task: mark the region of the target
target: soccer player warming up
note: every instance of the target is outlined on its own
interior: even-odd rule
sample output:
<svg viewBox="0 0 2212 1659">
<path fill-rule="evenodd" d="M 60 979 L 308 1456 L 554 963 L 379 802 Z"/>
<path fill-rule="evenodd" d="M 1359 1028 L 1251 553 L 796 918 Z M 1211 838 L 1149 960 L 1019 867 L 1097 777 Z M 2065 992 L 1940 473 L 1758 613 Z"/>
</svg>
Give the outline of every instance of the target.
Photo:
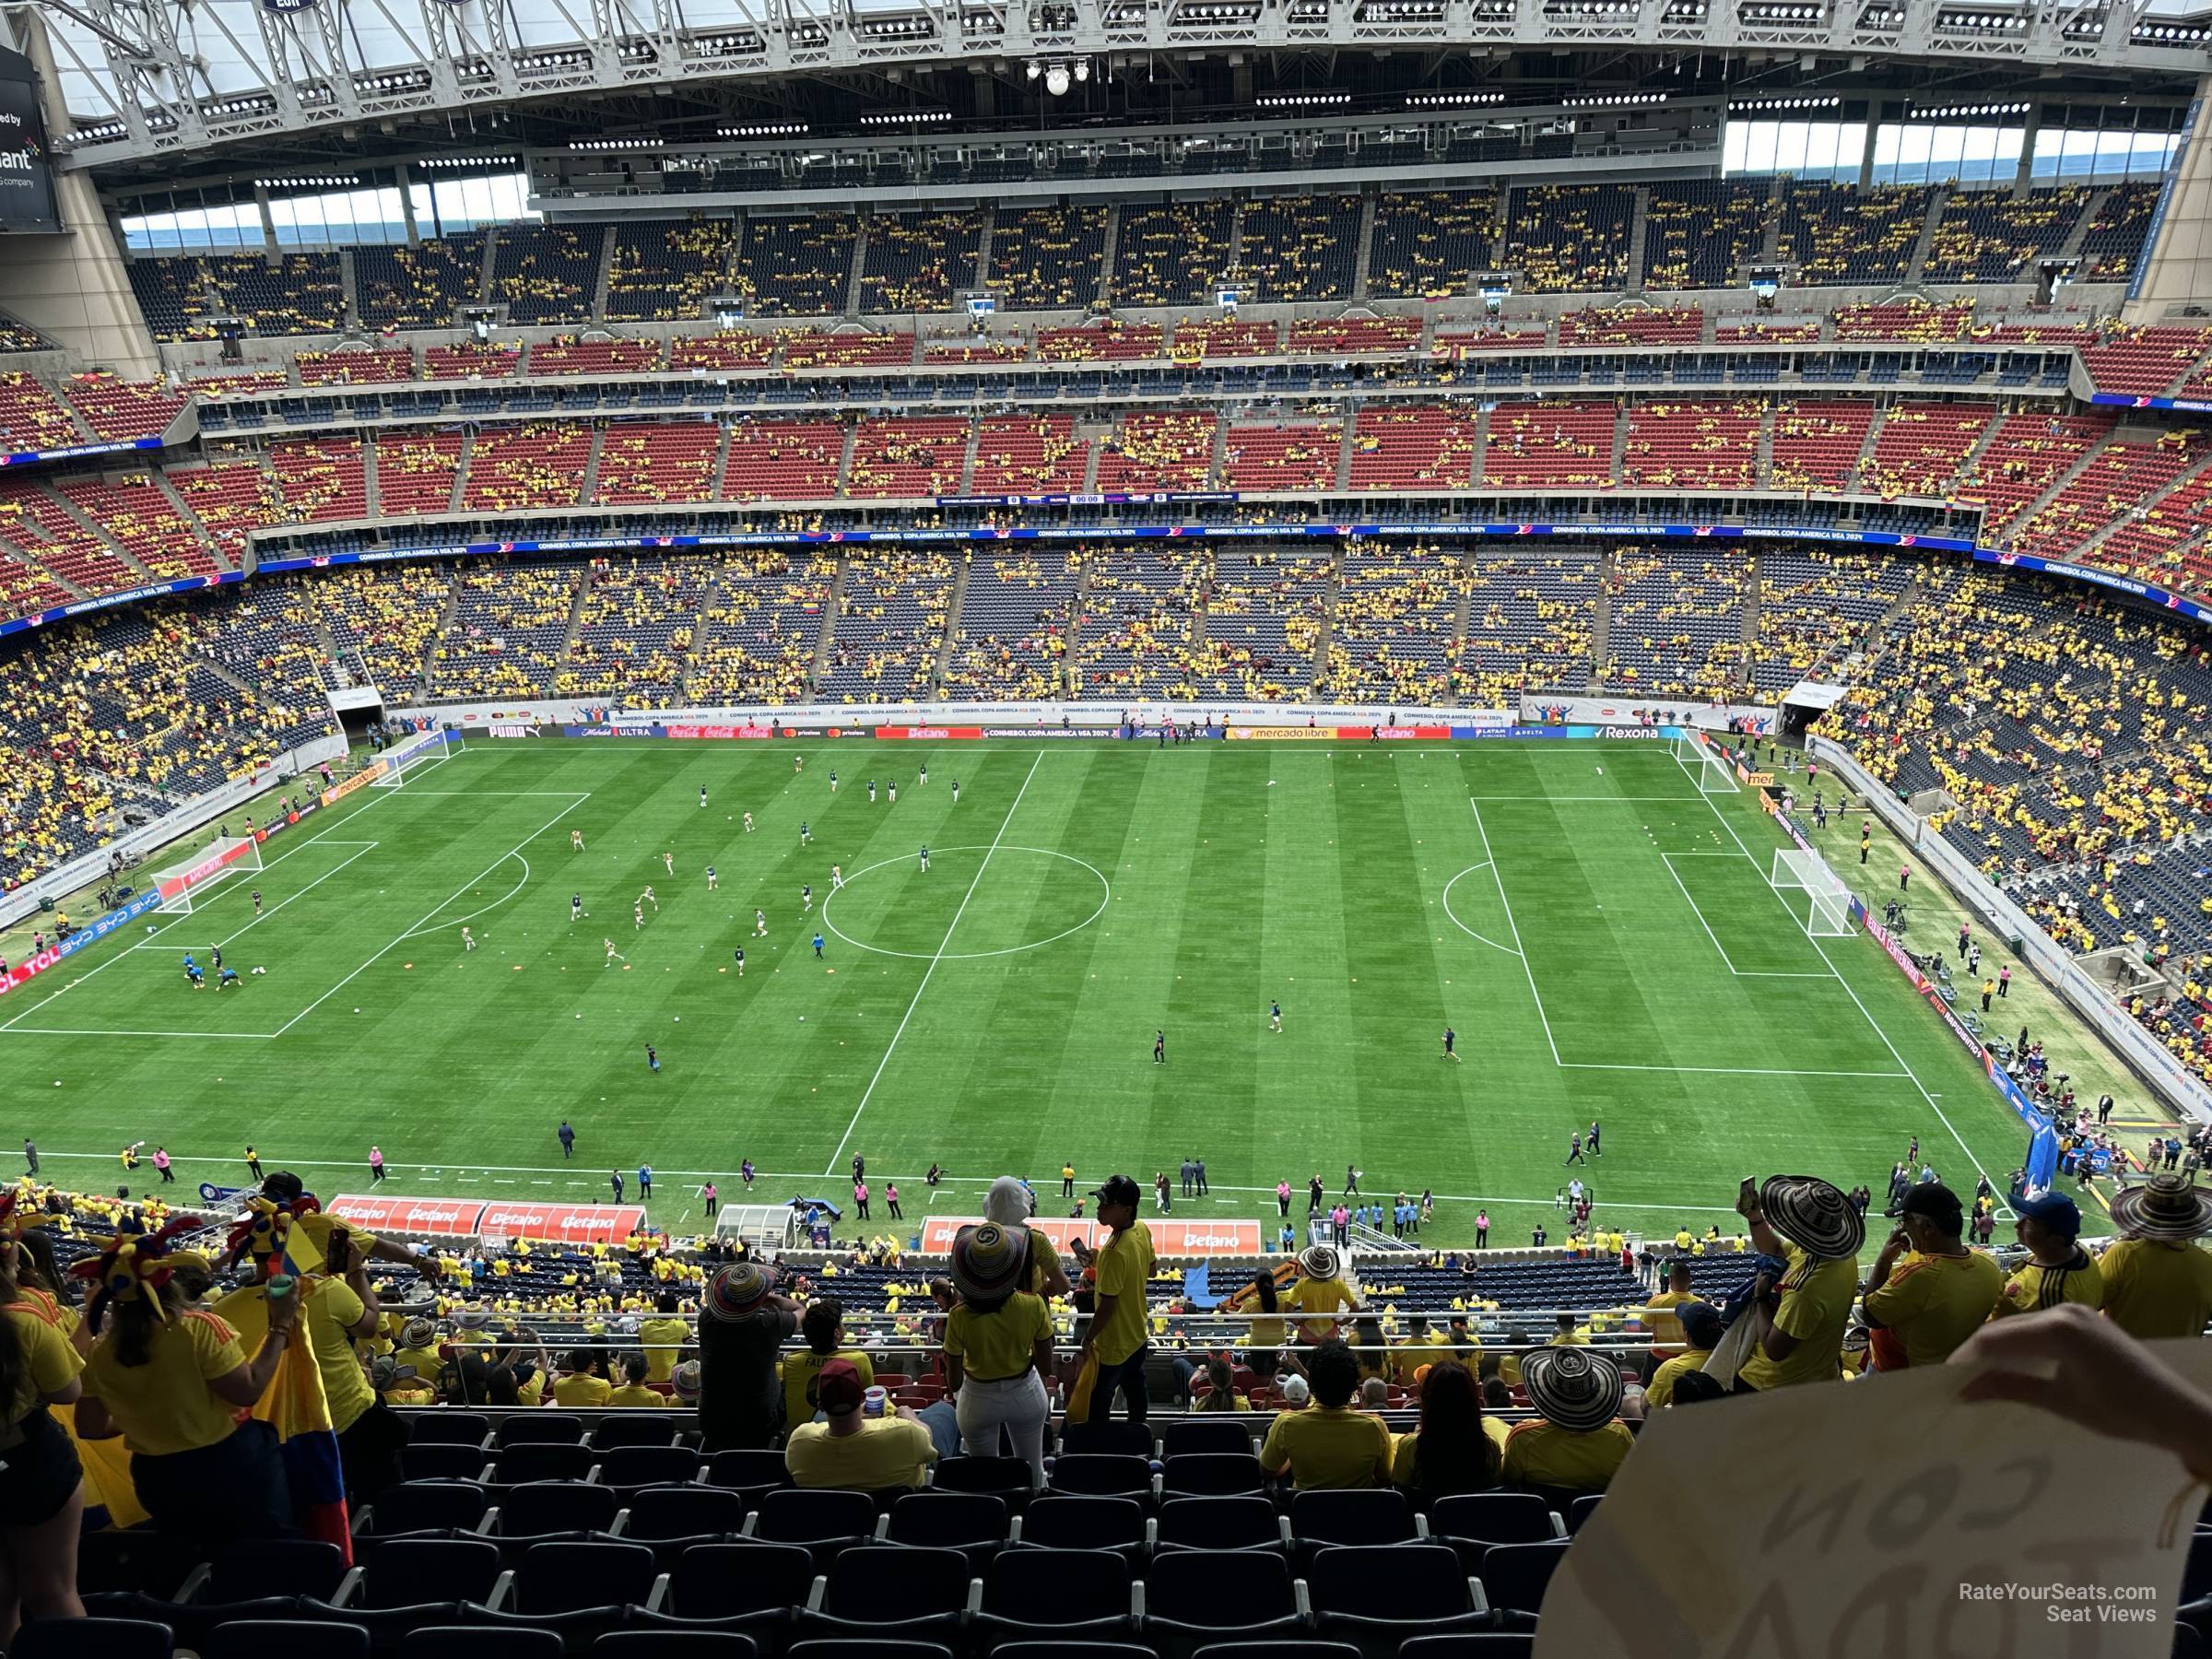
<svg viewBox="0 0 2212 1659">
<path fill-rule="evenodd" d="M 603 966 L 611 966 L 615 960 L 628 960 L 615 948 L 615 943 L 610 936 L 603 940 L 605 947 L 605 959 Z"/>
<path fill-rule="evenodd" d="M 754 936 L 759 937 L 766 936 L 767 931 L 764 912 L 757 908 L 755 914 L 756 924 Z"/>
<path fill-rule="evenodd" d="M 666 875 L 671 877 L 673 877 L 673 853 L 665 851 L 662 856 Z"/>
<path fill-rule="evenodd" d="M 929 858 L 928 850 L 925 844 L 920 848 L 919 857 L 921 872 L 927 873 L 929 866 Z"/>
<path fill-rule="evenodd" d="M 1282 1014 L 1278 1001 L 1271 1001 L 1270 1013 L 1271 1030 L 1279 1033 L 1282 1030 Z"/>
<path fill-rule="evenodd" d="M 580 830 L 571 830 L 570 838 L 572 851 L 582 852 L 585 850 L 585 844 Z"/>
<path fill-rule="evenodd" d="M 706 884 L 707 889 L 711 891 L 717 890 L 718 887 L 718 879 L 715 868 L 711 863 L 705 869 Z"/>
<path fill-rule="evenodd" d="M 753 833 L 755 827 L 753 815 L 747 810 L 742 816 L 744 833 Z"/>
<path fill-rule="evenodd" d="M 571 924 L 583 917 L 584 913 L 582 907 L 582 900 L 580 893 L 571 896 Z"/>
<path fill-rule="evenodd" d="M 1453 1029 L 1448 1026 L 1444 1030 L 1441 1037 L 1443 1055 L 1447 1060 L 1457 1062 L 1460 1058 L 1455 1052 L 1456 1034 Z"/>
<path fill-rule="evenodd" d="M 460 931 L 465 951 L 472 952 L 477 948 L 477 943 L 468 926 L 463 925 Z"/>
</svg>

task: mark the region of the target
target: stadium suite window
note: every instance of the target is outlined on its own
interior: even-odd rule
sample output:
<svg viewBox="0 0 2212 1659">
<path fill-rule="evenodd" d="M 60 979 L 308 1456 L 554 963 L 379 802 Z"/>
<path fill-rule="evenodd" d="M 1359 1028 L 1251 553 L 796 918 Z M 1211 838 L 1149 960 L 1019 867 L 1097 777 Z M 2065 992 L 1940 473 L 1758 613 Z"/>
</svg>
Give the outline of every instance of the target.
<svg viewBox="0 0 2212 1659">
<path fill-rule="evenodd" d="M 406 240 L 406 215 L 398 188 L 385 187 L 270 198 L 268 218 L 279 248 L 399 243 Z M 538 220 L 542 216 L 527 207 L 527 175 L 518 173 L 411 184 L 411 203 L 418 234 L 424 238 L 464 232 L 489 225 Z M 123 223 L 127 249 L 147 253 L 254 248 L 265 245 L 261 216 L 255 204 L 246 203 L 124 217 Z"/>
</svg>

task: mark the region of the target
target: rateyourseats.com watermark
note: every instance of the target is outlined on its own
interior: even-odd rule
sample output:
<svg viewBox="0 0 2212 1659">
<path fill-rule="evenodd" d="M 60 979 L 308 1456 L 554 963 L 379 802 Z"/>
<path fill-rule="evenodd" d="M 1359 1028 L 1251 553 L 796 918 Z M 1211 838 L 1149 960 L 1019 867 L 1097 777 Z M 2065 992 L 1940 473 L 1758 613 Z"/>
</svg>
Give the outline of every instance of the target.
<svg viewBox="0 0 2212 1659">
<path fill-rule="evenodd" d="M 2008 1603 L 2041 1608 L 2045 1622 L 2055 1624 L 2154 1624 L 2159 1622 L 2156 1586 L 2047 1582 L 1960 1582 L 1958 1599 L 1971 1603 Z"/>
</svg>

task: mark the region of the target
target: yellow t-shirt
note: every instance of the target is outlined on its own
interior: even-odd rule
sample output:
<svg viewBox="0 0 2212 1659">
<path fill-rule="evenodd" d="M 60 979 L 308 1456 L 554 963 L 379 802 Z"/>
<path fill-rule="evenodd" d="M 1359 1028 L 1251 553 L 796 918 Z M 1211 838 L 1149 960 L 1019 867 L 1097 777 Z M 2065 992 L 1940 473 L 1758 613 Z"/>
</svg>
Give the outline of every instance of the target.
<svg viewBox="0 0 2212 1659">
<path fill-rule="evenodd" d="M 875 1378 L 871 1362 L 865 1353 L 847 1348 L 824 1355 L 809 1350 L 784 1355 L 780 1368 L 784 1391 L 786 1428 L 812 1421 L 818 1408 L 814 1398 L 815 1384 L 822 1368 L 833 1359 L 842 1359 L 855 1365 L 863 1389 L 874 1385 Z"/>
<path fill-rule="evenodd" d="M 1762 1390 L 1839 1378 L 1841 1340 L 1857 1291 L 1858 1273 L 1855 1260 L 1845 1258 L 1814 1260 L 1794 1243 L 1783 1243 L 1788 1268 L 1781 1281 L 1781 1303 L 1774 1319 L 1775 1327 L 1799 1340 L 1787 1359 L 1774 1360 L 1756 1350 L 1740 1365 L 1737 1375 L 1747 1386 Z"/>
<path fill-rule="evenodd" d="M 2004 1274 L 1992 1257 L 1970 1251 L 1964 1257 L 1908 1254 L 1895 1265 L 1887 1283 L 1865 1297 L 1865 1312 L 1878 1325 L 1872 1345 L 1881 1370 L 1894 1369 L 1900 1345 L 1905 1368 L 1939 1365 L 1984 1323 L 2003 1283 Z"/>
<path fill-rule="evenodd" d="M 434 1345 L 425 1348 L 395 1348 L 393 1357 L 396 1364 L 414 1367 L 418 1379 L 427 1383 L 434 1384 L 441 1371 L 444 1362 L 438 1347 Z"/>
<path fill-rule="evenodd" d="M 1116 1365 L 1140 1351 L 1148 1339 L 1147 1288 L 1155 1257 L 1153 1241 L 1147 1225 L 1135 1220 L 1100 1249 L 1095 1258 L 1097 1291 L 1116 1300 L 1107 1317 L 1094 1325 L 1093 1345 L 1101 1365 Z"/>
<path fill-rule="evenodd" d="M 1059 1261 L 1053 1243 L 1041 1231 L 1031 1229 L 1029 1233 L 1029 1248 L 1030 1267 L 1029 1290 L 1042 1297 L 1051 1275 L 1059 1270 Z"/>
<path fill-rule="evenodd" d="M 560 1406 L 597 1407 L 607 1405 L 614 1387 L 606 1379 L 586 1373 L 562 1373 L 555 1378 L 552 1385 L 555 1403 Z"/>
<path fill-rule="evenodd" d="M 1418 1464 L 1420 1436 L 1418 1430 L 1396 1438 L 1391 1478 L 1394 1484 L 1410 1489 L 1418 1488 L 1420 1482 Z M 1499 1461 L 1492 1464 L 1495 1470 L 1500 1461 L 1507 1426 L 1500 1419 L 1486 1415 L 1484 1418 L 1485 1438 L 1495 1451 Z M 1467 1489 L 1476 1489 L 1481 1482 L 1478 1475 Z"/>
<path fill-rule="evenodd" d="M 1658 1367 L 1645 1391 L 1648 1407 L 1655 1409 L 1670 1406 L 1677 1381 L 1684 1372 L 1691 1371 L 1702 1371 L 1705 1362 L 1710 1357 L 1710 1350 L 1690 1350 L 1665 1360 Z"/>
<path fill-rule="evenodd" d="M 1508 1485 L 1549 1487 L 1579 1491 L 1604 1491 L 1634 1445 L 1634 1437 L 1625 1424 L 1616 1420 L 1593 1432 L 1573 1432 L 1545 1420 L 1516 1424 L 1508 1436 L 1504 1455 L 1503 1478 Z"/>
<path fill-rule="evenodd" d="M 1684 1353 L 1686 1344 L 1679 1316 L 1671 1311 L 1685 1303 L 1700 1300 L 1692 1293 L 1669 1290 L 1650 1298 L 1647 1306 L 1651 1311 L 1645 1316 L 1650 1334 L 1652 1351 L 1665 1360 Z"/>
<path fill-rule="evenodd" d="M 638 1335 L 647 1361 L 649 1382 L 667 1382 L 680 1360 L 682 1347 L 691 1340 L 691 1328 L 686 1321 L 677 1316 L 663 1316 L 645 1321 L 641 1324 Z"/>
<path fill-rule="evenodd" d="M 2068 1302 L 2079 1302 L 2094 1310 L 2103 1305 L 2103 1278 L 2098 1265 L 2077 1242 L 2071 1257 L 2064 1264 L 2047 1266 L 2030 1260 L 2013 1270 L 2004 1283 L 1999 1300 L 2006 1312 L 2039 1312 Z"/>
<path fill-rule="evenodd" d="M 1051 1340 L 1052 1327 L 1046 1304 L 1036 1295 L 1022 1292 L 1014 1294 L 995 1312 L 982 1314 L 965 1304 L 957 1305 L 949 1313 L 943 1346 L 946 1355 L 962 1358 L 968 1377 L 982 1382 L 1015 1377 L 1030 1368 L 1032 1344 Z"/>
<path fill-rule="evenodd" d="M 0 1404 L 6 1426 L 21 1423 L 44 1395 L 59 1392 L 81 1372 L 84 1363 L 58 1322 L 45 1317 L 43 1311 L 19 1303 L 6 1305 L 6 1311 L 13 1319 L 21 1364 L 16 1398 Z"/>
<path fill-rule="evenodd" d="M 2132 1335 L 2144 1340 L 2200 1337 L 2212 1315 L 2212 1254 L 2185 1241 L 2125 1239 L 2107 1248 L 2100 1261 L 2106 1315 Z"/>
<path fill-rule="evenodd" d="M 1254 1350 L 1265 1352 L 1281 1347 L 1287 1340 L 1288 1322 L 1280 1317 L 1259 1314 L 1256 1302 L 1253 1305 L 1255 1315 L 1251 1322 L 1247 1337 L 1248 1351 Z"/>
<path fill-rule="evenodd" d="M 149 1333 L 145 1364 L 125 1367 L 116 1357 L 114 1329 L 96 1343 L 84 1367 L 85 1394 L 102 1402 L 119 1427 L 131 1452 L 146 1455 L 166 1455 L 217 1444 L 228 1438 L 236 1426 L 238 1411 L 211 1392 L 206 1382 L 243 1366 L 247 1359 L 232 1329 L 210 1311 L 184 1311 Z"/>
<path fill-rule="evenodd" d="M 858 1434 L 832 1438 L 828 1423 L 803 1423 L 789 1431 L 785 1460 L 794 1484 L 801 1488 L 841 1488 L 863 1490 L 921 1487 L 925 1470 L 937 1461 L 937 1452 L 928 1430 L 918 1422 L 888 1415 L 866 1421 Z"/>
<path fill-rule="evenodd" d="M 1338 1322 L 1335 1316 L 1339 1309 L 1351 1303 L 1354 1299 L 1342 1278 L 1317 1279 L 1302 1277 L 1286 1290 L 1281 1299 L 1290 1309 L 1302 1313 L 1324 1312 L 1331 1317 L 1301 1320 L 1299 1324 L 1302 1335 L 1311 1342 L 1326 1341 L 1334 1335 Z"/>
<path fill-rule="evenodd" d="M 1278 1473 L 1288 1463 L 1298 1489 L 1368 1488 L 1389 1483 L 1394 1449 L 1392 1435 L 1381 1418 L 1346 1407 L 1316 1407 L 1278 1415 L 1269 1428 L 1259 1457 L 1265 1469 Z"/>
<path fill-rule="evenodd" d="M 376 1397 L 355 1348 L 352 1329 L 360 1323 L 366 1309 L 359 1295 L 341 1280 L 309 1275 L 300 1279 L 298 1292 L 303 1299 L 296 1316 L 295 1340 L 303 1337 L 319 1371 L 335 1430 L 343 1433 L 375 1402 Z M 257 1350 L 267 1330 L 265 1286 L 249 1285 L 229 1292 L 215 1303 L 212 1312 L 231 1328 L 243 1348 Z"/>
<path fill-rule="evenodd" d="M 669 1398 L 642 1384 L 626 1384 L 613 1389 L 602 1404 L 609 1407 L 665 1407 L 673 1404 Z"/>
</svg>

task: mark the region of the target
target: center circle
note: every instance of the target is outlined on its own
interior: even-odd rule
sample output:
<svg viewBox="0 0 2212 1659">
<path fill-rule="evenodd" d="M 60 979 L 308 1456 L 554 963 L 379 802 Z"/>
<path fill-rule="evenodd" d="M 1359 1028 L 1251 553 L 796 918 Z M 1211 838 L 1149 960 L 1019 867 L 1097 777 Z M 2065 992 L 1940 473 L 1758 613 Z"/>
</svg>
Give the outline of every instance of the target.
<svg viewBox="0 0 2212 1659">
<path fill-rule="evenodd" d="M 1055 850 L 1004 844 L 933 848 L 928 873 L 922 872 L 918 852 L 862 866 L 823 901 L 821 924 L 844 943 L 869 953 L 929 961 L 986 959 L 1041 948 L 1088 926 L 1102 914 L 1112 896 L 1106 875 L 1087 861 Z M 1015 930 L 1037 934 L 989 948 L 943 949 L 952 935 L 985 945 Z"/>
</svg>

